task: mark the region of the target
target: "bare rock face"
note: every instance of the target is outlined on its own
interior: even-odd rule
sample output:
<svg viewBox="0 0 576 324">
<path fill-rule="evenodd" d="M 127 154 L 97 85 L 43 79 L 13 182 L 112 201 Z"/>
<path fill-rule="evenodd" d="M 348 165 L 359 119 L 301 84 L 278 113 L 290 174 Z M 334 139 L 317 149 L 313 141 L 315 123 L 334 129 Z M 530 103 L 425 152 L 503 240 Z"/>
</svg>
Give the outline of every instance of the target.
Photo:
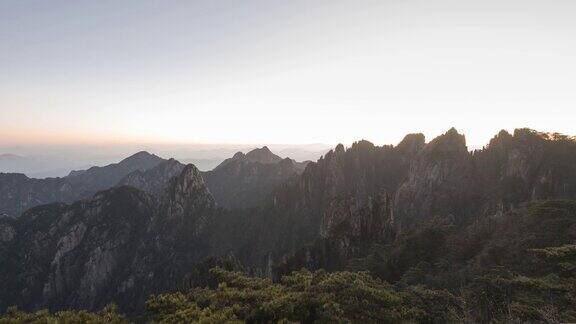
<svg viewBox="0 0 576 324">
<path fill-rule="evenodd" d="M 446 133 L 438 137 L 426 145 L 419 155 L 413 161 L 407 178 L 396 193 L 394 212 L 400 224 L 408 224 L 422 218 L 440 216 L 454 218 L 458 220 L 467 216 L 466 210 L 474 205 L 474 191 L 476 187 L 473 163 L 467 149 L 464 137 L 453 128 Z M 461 205 L 466 207 L 462 209 Z"/>
<path fill-rule="evenodd" d="M 6 244 L 12 241 L 16 235 L 16 231 L 14 227 L 14 221 L 6 216 L 0 216 L 0 244 Z"/>
<path fill-rule="evenodd" d="M 407 157 L 413 157 L 417 155 L 424 148 L 425 144 L 425 138 L 423 134 L 417 133 L 419 134 L 410 134 L 406 135 L 402 141 L 395 147 Z"/>
<path fill-rule="evenodd" d="M 410 163 L 414 156 L 422 152 L 424 137 L 420 134 L 409 135 L 396 147 L 389 146 L 377 147 L 367 141 L 362 141 L 355 143 L 346 151 L 342 145 L 337 146 L 335 150 L 327 154 L 324 160 L 318 163 L 325 165 L 325 176 L 323 194 L 324 204 L 320 232 L 320 236 L 332 240 L 353 242 L 379 240 L 384 238 L 394 224 L 393 205 L 393 193 L 397 190 L 410 168 Z M 342 254 L 347 255 L 351 253 L 344 248 Z M 351 247 L 352 251 L 359 248 L 363 244 L 357 244 L 356 248 Z"/>
<path fill-rule="evenodd" d="M 162 202 L 163 215 L 168 219 L 190 217 L 193 215 L 200 215 L 200 211 L 209 210 L 215 208 L 215 201 L 205 184 L 200 172 L 196 167 L 190 164 L 186 166 L 178 177 L 172 179 L 170 184 L 163 197 Z M 196 223 L 195 230 L 200 232 L 205 225 L 206 220 L 201 218 L 194 220 Z"/>
<path fill-rule="evenodd" d="M 25 213 L 18 221 L 19 234 L 10 248 L 16 256 L 27 255 L 29 258 L 13 260 L 14 278 L 10 292 L 16 295 L 11 297 L 20 304 L 30 307 L 83 307 L 90 308 L 101 307 L 101 297 L 115 293 L 115 282 L 120 276 L 125 266 L 133 260 L 138 243 L 154 211 L 153 199 L 145 194 L 132 188 L 123 187 L 97 194 L 92 200 L 82 201 L 71 205 L 57 204 L 37 207 Z"/>
<path fill-rule="evenodd" d="M 482 150 L 474 152 L 474 159 L 482 185 L 484 197 L 487 202 L 484 207 L 487 213 L 500 213 L 517 207 L 520 203 L 528 201 L 556 198 L 576 198 L 576 141 L 557 134 L 546 134 L 527 129 L 517 129 L 512 135 L 503 130 L 490 141 L 489 145 Z"/>
<path fill-rule="evenodd" d="M 72 205 L 56 204 L 33 208 L 16 220 L 14 225 L 0 221 L 0 231 L 3 247 L 0 252 L 7 259 L 6 266 L 0 272 L 0 283 L 6 284 L 0 295 L 0 305 L 17 304 L 26 308 L 50 307 L 55 309 L 72 308 L 99 309 L 113 299 L 128 312 L 141 305 L 148 294 L 172 287 L 207 251 L 199 248 L 201 243 L 199 237 L 210 220 L 215 204 L 203 181 L 199 171 L 192 164 L 183 168 L 182 172 L 171 180 L 160 198 L 131 187 L 123 186 L 98 193 L 91 199 L 77 202 Z M 196 245 L 200 252 L 190 252 Z"/>
<path fill-rule="evenodd" d="M 275 191 L 273 205 L 276 209 L 284 211 L 293 222 L 317 225 L 316 245 L 293 253 L 293 257 L 282 259 L 279 265 L 280 271 L 294 270 L 301 266 L 330 268 L 319 260 L 354 257 L 366 252 L 368 246 L 377 242 L 391 242 L 399 234 L 423 222 L 435 222 L 460 226 L 474 222 L 477 218 L 497 216 L 530 200 L 576 197 L 576 140 L 556 134 L 545 134 L 525 129 L 516 130 L 513 135 L 502 130 L 483 150 L 469 152 L 464 137 L 454 129 L 450 130 L 426 144 L 422 134 L 410 134 L 396 146 L 377 147 L 366 141 L 357 142 L 347 149 L 339 145 L 315 163 L 311 163 L 299 178 Z"/>
<path fill-rule="evenodd" d="M 350 196 L 346 198 L 332 200 L 326 210 L 322 220 L 320 231 L 320 237 L 329 241 L 343 259 L 359 255 L 369 246 L 370 242 L 382 240 L 390 230 L 393 225 L 393 220 L 391 199 L 387 193 L 383 192 L 375 197 L 370 196 L 366 204 L 360 205 L 358 201 Z"/>
<path fill-rule="evenodd" d="M 365 140 L 357 142 L 347 149 L 341 144 L 321 158 L 318 162 L 309 164 L 300 178 L 275 192 L 274 201 L 276 208 L 289 214 L 295 223 L 317 224 L 318 230 L 316 238 L 324 242 L 333 253 L 332 257 L 344 259 L 360 255 L 371 243 L 385 240 L 389 238 L 394 225 L 394 194 L 407 176 L 414 156 L 419 154 L 423 147 L 424 136 L 420 134 L 414 134 L 406 137 L 397 147 L 391 146 L 378 147 Z M 315 251 L 299 254 L 307 259 L 296 263 L 298 267 L 308 264 L 318 264 L 317 259 L 326 258 Z"/>
</svg>

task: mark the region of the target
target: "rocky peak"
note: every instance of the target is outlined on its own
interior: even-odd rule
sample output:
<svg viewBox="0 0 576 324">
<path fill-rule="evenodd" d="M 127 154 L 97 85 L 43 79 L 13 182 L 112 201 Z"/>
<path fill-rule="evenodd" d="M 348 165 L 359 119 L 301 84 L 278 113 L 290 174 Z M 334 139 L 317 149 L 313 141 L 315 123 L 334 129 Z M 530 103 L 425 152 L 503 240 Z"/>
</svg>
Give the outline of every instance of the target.
<svg viewBox="0 0 576 324">
<path fill-rule="evenodd" d="M 461 208 L 455 208 L 459 203 L 472 205 L 476 198 L 472 189 L 478 185 L 474 176 L 471 155 L 467 150 L 465 137 L 457 132 L 453 127 L 448 132 L 439 136 L 426 145 L 422 153 L 415 157 L 412 163 L 407 178 L 396 193 L 395 200 L 394 214 L 400 226 L 404 226 L 430 215 L 440 214 L 448 218 L 462 220 L 467 216 Z"/>
<path fill-rule="evenodd" d="M 117 163 L 99 167 L 93 167 L 85 171 L 75 172 L 65 178 L 67 182 L 74 186 L 76 191 L 82 193 L 82 196 L 89 196 L 93 193 L 115 186 L 126 176 L 131 173 L 138 170 L 143 171 L 150 170 L 165 160 L 161 158 L 145 151 L 141 151 Z"/>
<path fill-rule="evenodd" d="M 346 152 L 344 145 L 340 143 L 333 149 L 332 149 L 325 154 L 325 155 L 319 160 L 324 162 L 325 163 L 331 163 L 331 161 L 333 161 L 335 157 L 344 156 Z"/>
<path fill-rule="evenodd" d="M 486 148 L 475 155 L 476 163 L 481 171 L 483 179 L 491 179 L 487 182 L 494 192 L 503 192 L 507 194 L 498 197 L 502 201 L 501 206 L 512 206 L 528 199 L 541 199 L 551 197 L 571 197 L 574 189 L 571 175 L 576 175 L 576 169 L 572 161 L 576 156 L 576 144 L 568 142 L 555 141 L 553 136 L 530 129 L 524 128 L 515 130 L 513 135 L 501 131 L 490 143 Z"/>
<path fill-rule="evenodd" d="M 496 137 L 499 138 L 511 138 L 512 136 L 508 131 L 503 129 L 504 130 L 502 130 L 498 133 Z"/>
<path fill-rule="evenodd" d="M 161 163 L 157 166 L 147 171 L 136 170 L 125 177 L 119 182 L 119 186 L 124 185 L 131 186 L 152 194 L 157 195 L 161 194 L 166 188 L 170 180 L 174 177 L 180 175 L 185 166 L 176 160 L 172 158 Z"/>
<path fill-rule="evenodd" d="M 257 149 L 255 149 L 247 153 L 246 156 L 247 160 L 251 161 L 252 162 L 257 162 L 265 164 L 270 163 L 276 163 L 282 160 L 283 159 L 271 152 L 267 146 Z"/>
<path fill-rule="evenodd" d="M 501 130 L 498 134 L 491 139 L 489 143 L 485 148 L 492 149 L 497 148 L 495 149 L 502 150 L 509 146 L 513 139 L 513 137 L 509 132 L 505 130 Z"/>
<path fill-rule="evenodd" d="M 538 132 L 534 130 L 526 128 L 521 129 L 515 129 L 513 138 L 518 146 L 523 149 L 531 151 L 540 151 L 549 139 L 549 134 L 545 133 Z"/>
<path fill-rule="evenodd" d="M 302 173 L 306 167 L 307 163 L 299 163 L 289 158 L 283 159 L 273 153 L 266 146 L 251 151 L 246 154 L 239 152 L 232 157 L 225 160 L 217 167 L 213 170 L 202 173 L 210 192 L 212 193 L 220 207 L 229 208 L 243 208 L 256 206 L 264 201 L 272 192 L 275 187 L 283 183 L 289 179 Z"/>
<path fill-rule="evenodd" d="M 243 152 L 239 152 L 235 153 L 233 157 L 225 160 L 221 164 L 217 166 L 214 170 L 220 169 L 227 165 L 229 165 L 233 162 L 246 162 L 268 164 L 277 163 L 283 160 L 278 156 L 271 152 L 267 146 L 263 146 L 265 147 L 255 149 L 245 154 Z"/>
<path fill-rule="evenodd" d="M 81 182 L 91 180 L 95 177 L 105 177 L 110 176 L 110 174 L 118 173 L 122 170 L 128 170 L 132 171 L 139 170 L 147 170 L 153 168 L 165 160 L 153 154 L 151 154 L 145 151 L 140 151 L 124 159 L 117 163 L 101 167 L 99 166 L 92 167 L 87 170 L 77 170 L 71 171 L 67 178 L 73 182 Z"/>
<path fill-rule="evenodd" d="M 397 149 L 402 152 L 411 155 L 417 154 L 419 152 L 424 148 L 425 144 L 425 136 L 421 133 L 417 133 L 413 134 L 409 134 L 405 136 L 401 142 L 397 145 Z"/>
<path fill-rule="evenodd" d="M 465 136 L 458 133 L 458 131 L 454 128 L 452 128 L 444 134 L 437 137 L 425 146 L 425 150 L 429 153 L 450 153 L 467 154 L 467 148 L 466 143 Z"/>
<path fill-rule="evenodd" d="M 519 128 L 514 130 L 514 132 L 513 136 L 516 138 L 542 138 L 542 134 L 537 131 L 527 128 Z"/>
<path fill-rule="evenodd" d="M 242 152 L 239 152 L 235 153 L 232 159 L 236 159 L 236 160 L 240 159 L 244 159 L 245 158 L 245 154 Z"/>
<path fill-rule="evenodd" d="M 180 173 L 182 171 L 183 167 L 183 166 L 180 162 L 173 158 L 169 158 L 171 159 L 165 161 L 161 163 L 156 167 L 153 169 L 159 170 L 168 171 L 177 169 Z"/>
<path fill-rule="evenodd" d="M 350 148 L 351 151 L 372 151 L 376 149 L 376 147 L 372 142 L 362 139 L 362 140 L 355 142 L 354 142 Z"/>
<path fill-rule="evenodd" d="M 232 158 L 228 158 L 226 159 L 214 168 L 211 172 L 218 172 L 222 170 L 228 169 L 231 166 L 240 164 L 244 161 L 246 161 L 246 155 L 242 152 L 238 152 L 234 154 Z"/>
<path fill-rule="evenodd" d="M 179 175 L 171 180 L 164 196 L 163 201 L 169 217 L 179 216 L 184 217 L 188 214 L 207 209 L 215 208 L 215 202 L 213 198 L 205 184 L 200 171 L 193 164 L 187 164 Z"/>
<path fill-rule="evenodd" d="M 203 179 L 199 170 L 192 164 L 187 164 L 183 169 L 180 174 L 171 181 L 171 187 L 167 189 L 172 192 L 177 192 L 182 194 L 185 196 L 193 198 L 196 193 L 209 193 L 206 187 Z"/>
<path fill-rule="evenodd" d="M 163 159 L 155 155 L 145 151 L 140 151 L 126 158 L 119 162 L 119 165 L 126 166 L 133 166 L 139 169 L 148 169 L 155 166 L 164 160 Z"/>
</svg>

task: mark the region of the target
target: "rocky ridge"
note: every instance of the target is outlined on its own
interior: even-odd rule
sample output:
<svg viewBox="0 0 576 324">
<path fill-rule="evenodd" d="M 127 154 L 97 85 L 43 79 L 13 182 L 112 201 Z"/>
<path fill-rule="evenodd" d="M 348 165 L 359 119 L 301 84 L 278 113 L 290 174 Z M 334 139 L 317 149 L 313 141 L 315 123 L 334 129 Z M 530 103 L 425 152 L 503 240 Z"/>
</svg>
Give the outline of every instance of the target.
<svg viewBox="0 0 576 324">
<path fill-rule="evenodd" d="M 399 145 L 377 147 L 366 141 L 355 142 L 348 150 L 339 145 L 316 163 L 311 163 L 301 177 L 276 191 L 270 205 L 297 223 L 316 224 L 318 230 L 310 235 L 316 242 L 315 247 L 293 252 L 295 257 L 286 259 L 286 250 L 277 256 L 281 272 L 304 266 L 329 269 L 334 262 L 364 255 L 368 247 L 377 242 L 382 244 L 393 242 L 397 236 L 424 222 L 438 222 L 455 226 L 462 226 L 486 217 L 497 217 L 528 201 L 559 198 L 576 199 L 576 141 L 563 135 L 539 133 L 528 129 L 518 129 L 512 135 L 503 130 L 483 149 L 471 152 L 467 150 L 465 138 L 454 129 L 425 144 L 423 134 L 408 135 Z"/>
<path fill-rule="evenodd" d="M 14 303 L 30 308 L 45 306 L 56 308 L 70 307 L 97 308 L 114 299 L 125 309 L 130 310 L 148 294 L 178 286 L 193 266 L 208 256 L 229 256 L 252 274 L 274 277 L 300 267 L 332 269 L 344 269 L 353 260 L 364 258 L 374 246 L 393 244 L 423 226 L 434 223 L 453 229 L 464 229 L 481 220 L 501 218 L 528 201 L 561 198 L 576 199 L 576 141 L 556 134 L 545 134 L 525 129 L 516 130 L 513 135 L 502 131 L 483 149 L 469 152 L 463 135 L 452 129 L 426 144 L 423 134 L 409 134 L 397 145 L 376 146 L 365 140 L 354 143 L 349 149 L 340 144 L 315 163 L 309 163 L 302 174 L 288 177 L 276 183 L 261 204 L 249 209 L 218 209 L 211 193 L 210 176 L 188 165 L 175 177 L 168 176 L 180 167 L 173 161 L 148 172 L 138 172 L 126 178 L 126 182 L 143 190 L 122 186 L 98 193 L 94 198 L 69 205 L 53 204 L 30 209 L 18 220 L 0 218 L 0 258 L 8 261 L 0 272 L 0 285 L 7 288 L 0 296 L 0 306 Z M 243 153 L 238 154 L 219 169 L 222 179 L 229 179 L 230 190 L 242 190 L 246 179 L 260 179 L 265 166 L 276 169 L 284 164 L 292 171 L 293 162 L 285 159 L 275 163 L 250 162 Z M 251 192 L 261 197 L 258 191 Z"/>
<path fill-rule="evenodd" d="M 300 163 L 288 158 L 283 159 L 273 153 L 265 146 L 261 148 L 253 150 L 245 154 L 241 152 L 236 153 L 233 157 L 225 160 L 213 170 L 204 172 L 203 176 L 207 184 L 215 198 L 219 206 L 230 209 L 235 208 L 244 208 L 256 206 L 266 199 L 272 190 L 277 186 L 281 184 L 291 177 L 295 177 L 301 173 L 307 163 Z"/>
<path fill-rule="evenodd" d="M 146 171 L 156 166 L 164 160 L 152 154 L 145 152 L 139 152 L 117 163 L 102 167 L 95 167 L 81 171 L 72 171 L 68 177 L 59 178 L 33 179 L 22 174 L 12 173 L 0 173 L 0 212 L 13 217 L 17 217 L 28 209 L 40 205 L 56 202 L 70 203 L 82 199 L 90 197 L 100 190 L 107 189 L 115 185 L 124 177 L 133 171 Z"/>
<path fill-rule="evenodd" d="M 172 178 L 180 174 L 185 167 L 185 165 L 172 158 L 162 162 L 153 168 L 146 170 L 137 170 L 124 177 L 116 186 L 130 186 L 152 194 L 157 196 L 162 193 Z"/>
<path fill-rule="evenodd" d="M 187 165 L 169 184 L 160 198 L 128 186 L 121 186 L 97 193 L 92 199 L 80 201 L 70 205 L 59 203 L 32 208 L 11 224 L 0 223 L 2 236 L 3 252 L 2 258 L 7 261 L 6 266 L 0 273 L 0 282 L 4 288 L 0 296 L 0 304 L 15 303 L 28 308 L 48 307 L 54 309 L 73 307 L 95 309 L 103 306 L 111 300 L 117 300 L 126 311 L 142 302 L 148 294 L 172 287 L 205 253 L 195 243 L 209 220 L 214 207 L 214 201 L 205 186 L 198 170 L 192 165 Z"/>
</svg>

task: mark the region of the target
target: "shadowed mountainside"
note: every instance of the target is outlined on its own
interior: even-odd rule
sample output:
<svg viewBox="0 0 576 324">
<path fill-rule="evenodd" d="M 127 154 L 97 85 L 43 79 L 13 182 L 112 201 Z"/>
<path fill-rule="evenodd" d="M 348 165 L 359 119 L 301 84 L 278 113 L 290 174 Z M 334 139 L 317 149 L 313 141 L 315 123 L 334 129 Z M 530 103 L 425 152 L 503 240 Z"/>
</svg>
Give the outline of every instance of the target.
<svg viewBox="0 0 576 324">
<path fill-rule="evenodd" d="M 7 288 L 0 297 L 2 307 L 15 303 L 27 308 L 50 307 L 58 309 L 69 307 L 97 309 L 114 299 L 125 311 L 138 312 L 147 294 L 177 288 L 205 257 L 222 257 L 232 261 L 248 273 L 276 278 L 300 268 L 335 270 L 349 269 L 368 270 L 374 275 L 392 282 L 411 280 L 457 291 L 441 274 L 459 274 L 463 284 L 470 285 L 472 278 L 500 265 L 531 276 L 544 275 L 530 271 L 527 263 L 506 261 L 521 255 L 526 249 L 553 248 L 567 244 L 575 240 L 573 202 L 526 203 L 556 199 L 576 199 L 576 142 L 568 137 L 520 129 L 511 134 L 502 131 L 483 149 L 472 152 L 467 150 L 464 136 L 453 129 L 427 143 L 422 134 L 410 134 L 396 146 L 376 146 L 367 141 L 358 141 L 346 150 L 341 144 L 316 162 L 308 164 L 300 175 L 295 174 L 278 183 L 255 207 L 239 209 L 218 209 L 203 174 L 191 165 L 184 167 L 174 160 L 166 161 L 145 172 L 135 171 L 122 181 L 134 187 L 122 186 L 98 193 L 94 198 L 69 205 L 57 204 L 35 207 L 18 219 L 0 218 L 0 252 L 7 265 L 0 270 L 0 282 Z M 244 173 L 224 172 L 281 165 L 292 161 L 278 160 L 261 148 L 258 154 L 238 154 L 215 170 L 229 175 L 229 190 L 243 190 Z M 423 269 L 431 269 L 434 279 L 413 277 Z M 259 170 L 246 179 L 262 181 Z M 251 191 L 253 195 L 263 198 L 258 191 Z"/>
<path fill-rule="evenodd" d="M 59 178 L 33 179 L 22 174 L 8 173 L 0 173 L 0 212 L 13 217 L 17 217 L 26 210 L 35 206 L 56 202 L 73 202 L 77 200 L 90 197 L 98 191 L 112 187 L 128 174 L 137 170 L 149 170 L 164 160 L 148 152 L 139 152 L 117 163 L 102 167 L 93 167 L 87 170 L 79 171 L 72 171 L 68 177 Z"/>
<path fill-rule="evenodd" d="M 26 212 L 18 219 L 2 225 L 5 265 L 1 271 L 0 280 L 3 290 L 1 298 L 3 305 L 8 301 L 30 307 L 46 306 L 56 308 L 73 307 L 96 308 L 101 307 L 112 299 L 120 301 L 127 309 L 143 302 L 145 297 L 150 293 L 171 287 L 206 253 L 199 238 L 214 209 L 215 203 L 205 186 L 199 171 L 192 165 L 187 165 L 176 177 L 172 178 L 163 192 L 157 197 L 131 187 L 123 186 L 100 192 L 91 199 L 68 205 L 60 203 L 36 207 Z"/>
<path fill-rule="evenodd" d="M 283 159 L 273 153 L 265 146 L 259 149 L 255 149 L 245 154 L 241 152 L 236 153 L 233 157 L 225 160 L 213 170 L 202 173 L 207 184 L 219 205 L 226 208 L 243 208 L 256 206 L 263 201 L 272 191 L 276 187 L 287 180 L 300 174 L 304 169 L 307 162 L 300 163 L 288 158 Z"/>
</svg>

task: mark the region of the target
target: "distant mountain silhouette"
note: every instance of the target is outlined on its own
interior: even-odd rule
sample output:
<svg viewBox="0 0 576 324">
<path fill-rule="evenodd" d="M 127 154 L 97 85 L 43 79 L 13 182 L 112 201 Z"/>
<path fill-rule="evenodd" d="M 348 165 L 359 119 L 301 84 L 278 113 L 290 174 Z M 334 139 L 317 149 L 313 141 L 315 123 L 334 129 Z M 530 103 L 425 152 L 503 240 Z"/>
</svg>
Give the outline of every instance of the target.
<svg viewBox="0 0 576 324">
<path fill-rule="evenodd" d="M 22 174 L 8 173 L 0 173 L 0 212 L 14 217 L 26 210 L 35 206 L 55 202 L 71 202 L 81 199 L 90 197 L 98 191 L 109 188 L 117 184 L 123 177 L 132 172 L 138 170 L 146 171 L 156 166 L 164 160 L 155 155 L 145 152 L 139 152 L 117 163 L 102 167 L 93 167 L 87 170 L 79 171 L 72 171 L 68 177 L 59 178 L 33 179 Z"/>
<path fill-rule="evenodd" d="M 115 185 L 124 177 L 128 174 L 136 170 L 145 171 L 155 167 L 163 161 L 164 159 L 144 151 L 141 151 L 115 164 L 111 164 L 103 167 L 93 167 L 87 170 L 81 171 L 73 171 L 65 178 L 68 182 L 75 186 L 75 189 L 83 192 L 84 197 L 101 190 L 109 188 Z"/>
<path fill-rule="evenodd" d="M 225 160 L 213 170 L 202 173 L 208 187 L 215 198 L 218 205 L 227 208 L 242 208 L 254 206 L 261 202 L 271 193 L 274 188 L 292 177 L 296 176 L 302 172 L 307 162 L 300 163 L 288 158 L 284 159 L 274 154 L 266 146 L 251 151 L 246 154 L 240 152 L 236 153 L 233 157 Z"/>
</svg>

